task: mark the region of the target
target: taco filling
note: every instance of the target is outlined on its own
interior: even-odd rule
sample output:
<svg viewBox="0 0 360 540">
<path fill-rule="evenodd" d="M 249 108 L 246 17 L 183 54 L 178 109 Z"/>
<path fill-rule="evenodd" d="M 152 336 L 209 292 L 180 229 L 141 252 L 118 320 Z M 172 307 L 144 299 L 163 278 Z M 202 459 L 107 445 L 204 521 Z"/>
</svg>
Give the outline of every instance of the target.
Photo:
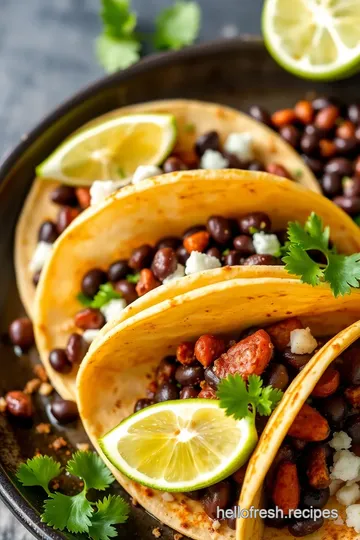
<svg viewBox="0 0 360 540">
<path fill-rule="evenodd" d="M 222 398 L 229 397 L 230 385 L 239 384 L 239 380 L 245 381 L 249 395 L 249 409 L 253 410 L 256 430 L 259 436 L 266 425 L 267 417 L 280 401 L 283 393 L 291 382 L 310 360 L 315 352 L 321 348 L 323 342 L 314 338 L 309 328 L 304 328 L 297 316 L 264 328 L 251 328 L 242 333 L 240 339 L 227 341 L 218 336 L 209 334 L 201 335 L 196 341 L 182 342 L 176 347 L 176 355 L 163 358 L 156 369 L 154 378 L 149 383 L 146 394 L 133 405 L 135 413 L 156 403 L 199 398 L 215 400 L 220 398 L 220 406 L 223 406 Z M 241 487 L 244 481 L 248 461 L 254 446 L 253 444 L 247 455 L 246 462 L 229 476 L 214 484 L 202 489 L 185 493 L 188 497 L 200 501 L 205 512 L 212 519 L 214 528 L 220 528 L 219 511 L 229 509 L 238 503 Z M 323 441 L 329 434 L 328 422 L 312 406 L 307 405 L 305 410 L 306 414 L 301 416 L 293 427 L 294 435 L 292 446 L 287 445 L 280 451 L 290 468 L 289 455 L 302 452 L 309 441 Z M 108 435 L 105 435 L 99 443 L 109 459 L 126 474 L 116 457 L 112 456 L 106 442 Z M 329 383 L 327 375 L 317 388 L 317 395 L 328 392 L 333 380 L 341 380 L 332 377 Z M 314 465 L 317 475 L 313 482 L 318 482 L 319 498 L 325 498 L 325 492 L 322 486 L 323 478 Z M 296 486 L 285 484 L 286 490 L 290 497 L 294 497 Z M 233 517 L 226 520 L 229 527 L 235 530 L 237 518 Z M 241 397 L 233 391 L 233 398 L 241 408 Z M 154 464 L 162 458 L 154 452 L 150 457 Z M 257 386 L 258 403 L 250 397 Z M 314 446 L 314 452 L 325 452 L 324 446 Z M 120 439 L 117 443 L 116 452 L 122 453 L 122 443 Z M 144 465 L 140 458 L 137 469 L 140 473 Z M 263 391 L 264 403 L 259 397 Z M 228 409 L 229 416 L 235 411 Z M 151 441 L 147 440 L 147 445 L 151 445 Z"/>
</svg>

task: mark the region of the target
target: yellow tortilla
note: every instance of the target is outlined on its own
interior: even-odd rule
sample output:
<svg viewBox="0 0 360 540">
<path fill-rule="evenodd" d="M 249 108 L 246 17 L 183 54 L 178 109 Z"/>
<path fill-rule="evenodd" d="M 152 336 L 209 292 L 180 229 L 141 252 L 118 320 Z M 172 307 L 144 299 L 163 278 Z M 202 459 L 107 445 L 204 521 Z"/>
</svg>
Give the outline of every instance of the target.
<svg viewBox="0 0 360 540">
<path fill-rule="evenodd" d="M 234 279 L 200 288 L 162 302 L 126 320 L 107 333 L 88 354 L 81 366 L 77 380 L 78 404 L 81 417 L 86 430 L 92 442 L 119 482 L 144 508 L 164 523 L 188 537 L 198 540 L 235 539 L 235 533 L 224 524 L 215 532 L 212 527 L 212 523 L 199 504 L 192 501 L 184 495 L 175 495 L 175 501 L 169 502 L 164 500 L 161 493 L 141 486 L 124 477 L 107 461 L 98 444 L 98 439 L 132 413 L 136 400 L 145 395 L 149 380 L 146 376 L 155 369 L 162 357 L 173 353 L 180 342 L 195 339 L 205 332 L 232 337 L 249 326 L 264 326 L 289 317 L 299 316 L 305 326 L 309 326 L 315 336 L 324 336 L 341 330 L 360 316 L 360 290 L 356 290 L 350 295 L 335 299 L 327 286 L 312 287 L 301 283 L 295 279 L 258 278 L 256 282 L 252 279 Z M 300 409 L 297 385 L 292 384 L 269 423 L 262 438 L 268 440 L 266 448 L 261 442 L 256 455 L 256 470 L 252 469 L 252 482 L 246 492 L 248 501 L 259 486 L 258 480 L 259 474 L 264 476 L 271 464 L 271 451 L 284 436 L 293 417 L 289 404 Z M 258 537 L 238 533 L 237 540 L 251 540 Z M 319 362 L 324 358 L 318 353 Z M 240 276 L 242 268 L 237 268 Z"/>
<path fill-rule="evenodd" d="M 91 208 L 74 221 L 54 245 L 53 255 L 43 270 L 36 297 L 34 313 L 36 340 L 40 356 L 57 391 L 65 398 L 75 399 L 75 371 L 67 375 L 59 374 L 52 369 L 48 360 L 49 353 L 53 348 L 65 346 L 69 335 L 75 330 L 74 315 L 82 308 L 76 297 L 80 290 L 81 278 L 90 269 L 96 267 L 106 268 L 115 260 L 129 257 L 133 248 L 145 243 L 153 244 L 164 235 L 180 235 L 189 226 L 206 222 L 211 215 L 218 214 L 228 217 L 237 217 L 253 211 L 263 211 L 268 213 L 272 220 L 274 230 L 285 229 L 289 221 L 296 219 L 303 223 L 314 208 L 331 230 L 332 240 L 340 252 L 349 253 L 360 251 L 360 229 L 346 214 L 327 199 L 291 181 L 266 174 L 231 169 L 215 171 L 188 171 L 164 175 L 121 190 L 95 208 Z M 124 311 L 121 320 L 161 301 L 204 285 L 232 278 L 233 274 L 226 268 L 189 276 L 162 286 L 141 298 Z M 256 277 L 257 268 L 236 267 L 235 273 L 239 277 Z M 267 276 L 288 275 L 283 268 L 269 267 L 258 271 Z M 102 333 L 109 329 L 105 326 Z M 110 327 L 120 321 L 114 321 Z"/>
<path fill-rule="evenodd" d="M 236 110 L 220 105 L 204 102 L 185 100 L 171 100 L 147 103 L 126 107 L 103 116 L 89 123 L 81 129 L 85 129 L 94 124 L 112 115 L 140 113 L 169 113 L 175 116 L 178 128 L 177 144 L 173 152 L 186 155 L 192 152 L 195 141 L 199 135 L 211 130 L 218 130 L 222 143 L 231 132 L 250 132 L 253 137 L 256 157 L 265 164 L 274 163 L 282 164 L 292 175 L 296 172 L 300 183 L 314 191 L 320 193 L 320 188 L 313 174 L 292 147 L 291 147 L 272 130 Z M 17 226 L 15 244 L 15 264 L 18 287 L 22 301 L 29 316 L 33 317 L 33 308 L 35 288 L 32 282 L 32 274 L 29 270 L 29 264 L 36 246 L 38 231 L 42 223 L 47 219 L 55 220 L 57 215 L 58 207 L 50 202 L 49 195 L 59 183 L 36 178 L 24 206 Z M 188 127 L 193 126 L 193 131 Z"/>
</svg>

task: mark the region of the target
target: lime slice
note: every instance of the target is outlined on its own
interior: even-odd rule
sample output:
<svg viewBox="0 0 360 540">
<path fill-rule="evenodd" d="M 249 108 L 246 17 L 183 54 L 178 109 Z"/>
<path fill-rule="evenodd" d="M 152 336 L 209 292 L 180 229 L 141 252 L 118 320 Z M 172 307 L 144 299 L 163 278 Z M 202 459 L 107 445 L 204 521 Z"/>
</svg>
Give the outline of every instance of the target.
<svg viewBox="0 0 360 540">
<path fill-rule="evenodd" d="M 162 491 L 183 492 L 190 491 L 212 485 L 229 476 L 245 463 L 252 452 L 257 442 L 257 433 L 252 418 L 238 421 L 227 416 L 217 400 L 190 399 L 164 402 L 146 408 L 130 416 L 102 438 L 99 442 L 102 449 L 112 464 L 124 474 L 139 483 Z"/>
<path fill-rule="evenodd" d="M 263 10 L 262 23 L 262 28 L 266 46 L 273 57 L 282 67 L 298 76 L 314 80 L 331 80 L 343 78 L 351 75 L 360 68 L 360 0 L 266 0 Z"/>
<path fill-rule="evenodd" d="M 69 138 L 52 153 L 36 170 L 38 176 L 57 180 L 70 185 L 90 185 L 96 180 L 106 180 L 119 181 L 131 177 L 139 165 L 157 165 L 161 164 L 174 147 L 176 140 L 176 125 L 175 118 L 168 114 L 138 114 L 134 115 L 113 117 L 95 125 L 94 127 L 86 128 Z"/>
</svg>

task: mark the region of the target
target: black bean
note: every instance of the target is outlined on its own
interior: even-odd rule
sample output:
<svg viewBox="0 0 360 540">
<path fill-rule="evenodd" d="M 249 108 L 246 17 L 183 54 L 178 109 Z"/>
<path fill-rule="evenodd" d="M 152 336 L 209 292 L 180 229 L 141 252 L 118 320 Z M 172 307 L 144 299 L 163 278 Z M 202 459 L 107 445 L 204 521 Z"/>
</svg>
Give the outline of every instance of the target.
<svg viewBox="0 0 360 540">
<path fill-rule="evenodd" d="M 291 125 L 286 125 L 281 128 L 279 134 L 280 132 L 281 137 L 292 146 L 295 148 L 298 145 L 300 137 L 300 133 L 298 129 L 295 126 Z"/>
<path fill-rule="evenodd" d="M 210 248 L 206 251 L 206 253 L 207 255 L 215 257 L 220 260 L 221 260 L 222 255 L 220 250 L 218 248 L 214 247 Z"/>
<path fill-rule="evenodd" d="M 242 255 L 250 255 L 255 253 L 255 250 L 253 244 L 252 237 L 247 235 L 239 235 L 234 238 L 233 243 L 235 250 L 239 252 Z"/>
<path fill-rule="evenodd" d="M 99 330 L 105 325 L 106 321 L 104 316 L 100 309 L 92 308 L 88 307 L 81 310 L 75 315 L 74 320 L 76 327 L 83 330 L 93 329 Z"/>
<path fill-rule="evenodd" d="M 94 297 L 99 290 L 99 286 L 107 282 L 107 274 L 102 270 L 98 268 L 93 268 L 86 273 L 82 279 L 81 288 L 83 294 L 91 298 Z"/>
<path fill-rule="evenodd" d="M 75 421 L 78 417 L 78 411 L 76 403 L 72 401 L 68 400 L 60 400 L 60 399 L 53 402 L 50 409 L 52 414 L 55 418 L 60 424 L 67 424 Z"/>
<path fill-rule="evenodd" d="M 287 347 L 283 352 L 283 357 L 286 362 L 287 363 L 291 366 L 298 370 L 300 370 L 311 360 L 312 356 L 312 354 L 298 354 L 292 353 L 290 347 Z"/>
<path fill-rule="evenodd" d="M 342 187 L 342 179 L 340 175 L 336 173 L 325 173 L 322 178 L 321 182 L 324 193 L 329 197 L 333 197 L 341 193 Z"/>
<path fill-rule="evenodd" d="M 338 368 L 341 374 L 341 377 L 347 382 L 352 385 L 360 385 L 360 342 L 356 340 L 347 350 L 343 352 L 341 356 L 342 364 L 339 364 Z"/>
<path fill-rule="evenodd" d="M 350 215 L 356 215 L 360 213 L 360 197 L 355 196 L 351 197 L 338 196 L 333 199 L 333 202 L 343 210 Z"/>
<path fill-rule="evenodd" d="M 189 236 L 191 236 L 196 233 L 202 231 L 206 231 L 206 226 L 204 225 L 196 225 L 186 229 L 183 234 L 183 239 L 184 239 Z"/>
<path fill-rule="evenodd" d="M 179 246 L 179 248 L 177 248 L 176 253 L 177 258 L 180 264 L 185 265 L 187 260 L 190 256 L 189 252 L 188 252 L 184 246 Z"/>
<path fill-rule="evenodd" d="M 220 382 L 220 378 L 216 375 L 212 368 L 213 367 L 209 367 L 205 370 L 204 375 L 205 381 L 215 390 L 217 390 L 217 388 Z"/>
<path fill-rule="evenodd" d="M 156 402 L 160 402 L 172 400 L 175 400 L 179 398 L 179 391 L 176 385 L 172 383 L 168 382 L 164 382 L 158 389 L 156 393 L 154 398 Z"/>
<path fill-rule="evenodd" d="M 351 176 L 353 173 L 353 165 L 351 161 L 346 158 L 338 157 L 339 158 L 334 158 L 329 161 L 325 166 L 325 173 L 337 173 L 342 177 L 347 176 Z"/>
<path fill-rule="evenodd" d="M 262 231 L 267 232 L 271 230 L 271 222 L 270 217 L 266 214 L 262 212 L 254 212 L 246 215 L 242 217 L 239 221 L 239 225 L 240 229 L 243 234 L 248 235 L 254 234 L 254 232 Z"/>
<path fill-rule="evenodd" d="M 115 283 L 115 290 L 121 294 L 124 298 L 128 305 L 135 301 L 138 297 L 138 295 L 136 289 L 136 285 L 133 283 L 131 283 L 126 280 L 121 280 Z"/>
<path fill-rule="evenodd" d="M 200 391 L 192 386 L 184 386 L 180 392 L 180 399 L 188 399 L 197 398 L 199 392 Z"/>
<path fill-rule="evenodd" d="M 289 525 L 288 529 L 291 534 L 296 537 L 302 537 L 313 533 L 318 530 L 323 526 L 324 522 L 324 518 L 322 516 L 315 518 L 299 519 L 295 519 L 293 523 Z"/>
<path fill-rule="evenodd" d="M 355 414 L 357 415 L 350 416 L 345 423 L 344 429 L 349 436 L 351 437 L 352 441 L 352 443 L 356 444 L 360 444 L 360 414 Z"/>
<path fill-rule="evenodd" d="M 130 268 L 126 259 L 121 259 L 123 260 L 118 260 L 111 264 L 108 270 L 108 277 L 110 281 L 114 283 L 125 278 L 126 278 L 127 275 L 132 273 Z"/>
<path fill-rule="evenodd" d="M 34 275 L 33 274 L 32 281 L 35 287 L 38 285 L 40 278 L 41 274 L 41 270 L 37 271 Z"/>
<path fill-rule="evenodd" d="M 330 492 L 329 488 L 321 489 L 317 489 L 307 488 L 302 495 L 302 507 L 309 508 L 313 507 L 318 509 L 322 509 L 327 503 L 330 497 Z"/>
<path fill-rule="evenodd" d="M 230 250 L 224 257 L 224 264 L 227 266 L 235 266 L 240 265 L 243 263 L 243 259 L 242 254 L 238 251 L 234 250 Z"/>
<path fill-rule="evenodd" d="M 316 98 L 312 101 L 312 105 L 313 109 L 317 112 L 324 108 L 328 107 L 331 105 L 336 105 L 338 101 L 333 98 L 322 96 Z"/>
<path fill-rule="evenodd" d="M 184 162 L 179 158 L 176 156 L 169 156 L 171 157 L 167 158 L 163 165 L 163 169 L 164 173 L 169 173 L 178 171 L 185 170 L 188 168 Z"/>
<path fill-rule="evenodd" d="M 182 246 L 182 242 L 181 238 L 174 236 L 167 236 L 169 237 L 164 237 L 159 240 L 156 245 L 156 249 L 166 248 L 167 247 L 171 248 L 175 251 L 181 244 Z"/>
<path fill-rule="evenodd" d="M 80 213 L 77 209 L 66 206 L 65 206 L 60 209 L 60 210 L 57 217 L 57 223 L 56 221 L 57 229 L 58 233 L 61 234 L 71 223 L 79 214 Z"/>
<path fill-rule="evenodd" d="M 349 105 L 347 113 L 348 114 L 348 118 L 355 124 L 360 124 L 360 104 L 358 103 L 353 103 Z"/>
<path fill-rule="evenodd" d="M 204 509 L 207 514 L 213 519 L 218 519 L 218 509 L 225 509 L 228 505 L 230 501 L 231 493 L 230 483 L 225 480 L 207 488 L 207 489 L 201 501 Z"/>
<path fill-rule="evenodd" d="M 56 224 L 50 220 L 46 220 L 48 221 L 43 222 L 39 230 L 38 239 L 40 241 L 42 241 L 51 244 L 55 242 L 58 237 L 58 233 Z"/>
<path fill-rule="evenodd" d="M 34 343 L 34 339 L 33 326 L 31 320 L 26 317 L 23 317 L 16 319 L 10 324 L 8 332 L 11 341 L 13 345 L 17 346 L 25 350 L 30 348 Z"/>
<path fill-rule="evenodd" d="M 162 281 L 170 275 L 174 273 L 177 267 L 177 260 L 176 255 L 173 249 L 169 247 L 165 247 L 167 248 L 162 248 L 157 251 L 154 257 L 151 268 L 156 278 Z"/>
<path fill-rule="evenodd" d="M 344 397 L 340 395 L 333 395 L 329 397 L 317 401 L 318 405 L 321 412 L 325 417 L 328 421 L 332 429 L 339 429 L 342 425 L 346 418 L 348 413 L 348 407 Z"/>
<path fill-rule="evenodd" d="M 252 105 L 249 109 L 249 115 L 256 120 L 266 125 L 270 126 L 272 125 L 271 116 L 267 110 L 257 105 Z"/>
<path fill-rule="evenodd" d="M 300 142 L 300 145 L 303 152 L 307 155 L 314 155 L 318 152 L 319 146 L 319 139 L 317 135 L 318 134 L 312 133 L 314 134 L 304 134 Z"/>
<path fill-rule="evenodd" d="M 12 415 L 19 418 L 28 419 L 32 417 L 34 413 L 34 409 L 32 403 L 30 395 L 25 393 L 21 391 L 11 391 L 6 394 L 5 398 L 7 411 Z"/>
<path fill-rule="evenodd" d="M 177 369 L 175 374 L 175 378 L 182 386 L 192 385 L 192 386 L 200 383 L 204 378 L 204 368 L 200 365 L 180 365 Z"/>
<path fill-rule="evenodd" d="M 210 131 L 205 133 L 198 138 L 195 145 L 195 150 L 198 156 L 200 157 L 209 149 L 218 151 L 220 148 L 220 143 L 219 134 L 215 131 Z"/>
<path fill-rule="evenodd" d="M 218 243 L 222 245 L 227 244 L 230 240 L 232 236 L 231 224 L 229 220 L 221 216 L 211 216 L 207 222 L 207 229 L 213 239 Z"/>
<path fill-rule="evenodd" d="M 155 403 L 155 401 L 150 399 L 144 398 L 143 399 L 139 399 L 136 403 L 134 407 L 134 413 L 139 411 Z"/>
<path fill-rule="evenodd" d="M 166 382 L 174 382 L 175 374 L 177 366 L 176 361 L 176 357 L 166 356 L 168 357 L 163 358 L 157 368 L 156 373 L 156 382 L 160 385 Z"/>
<path fill-rule="evenodd" d="M 245 260 L 243 264 L 246 265 L 278 265 L 282 264 L 280 260 L 277 258 L 271 255 L 254 254 L 249 257 Z"/>
<path fill-rule="evenodd" d="M 289 382 L 289 375 L 286 367 L 282 364 L 275 363 L 271 363 L 269 367 L 268 376 L 268 384 L 275 388 L 282 390 L 288 386 Z"/>
<path fill-rule="evenodd" d="M 232 153 L 226 152 L 227 151 L 222 151 L 221 153 L 224 158 L 227 159 L 228 163 L 227 168 L 246 169 L 248 168 L 248 163 L 249 162 L 240 160 L 239 157 Z"/>
<path fill-rule="evenodd" d="M 317 135 L 318 139 L 320 140 L 325 134 L 324 130 L 322 130 L 313 124 L 309 124 L 305 126 L 304 133 L 309 135 L 313 135 L 313 134 Z"/>
<path fill-rule="evenodd" d="M 354 197 L 360 196 L 360 178 L 355 176 L 356 177 L 350 178 L 345 178 L 342 183 L 344 197 Z"/>
<path fill-rule="evenodd" d="M 70 186 L 64 185 L 60 185 L 52 191 L 50 197 L 52 202 L 59 205 L 63 206 L 76 207 L 78 204 L 78 200 L 76 196 L 75 188 Z"/>
<path fill-rule="evenodd" d="M 248 165 L 248 170 L 253 171 L 265 171 L 265 165 L 259 161 L 257 160 L 252 160 Z"/>
<path fill-rule="evenodd" d="M 154 248 L 148 244 L 144 244 L 134 249 L 128 262 L 129 266 L 134 270 L 138 271 L 144 268 L 150 268 L 154 254 Z"/>
<path fill-rule="evenodd" d="M 89 345 L 85 341 L 80 334 L 74 333 L 69 336 L 66 348 L 66 354 L 68 359 L 70 363 L 75 364 L 79 364 L 83 359 L 88 349 Z"/>
<path fill-rule="evenodd" d="M 343 138 L 337 137 L 334 139 L 334 143 L 336 147 L 338 153 L 344 155 L 354 155 L 358 147 L 358 142 L 356 138 L 355 137 Z"/>
<path fill-rule="evenodd" d="M 186 492 L 185 491 L 185 495 L 191 499 L 194 500 L 200 500 L 204 493 L 204 490 L 194 490 L 196 491 Z"/>
<path fill-rule="evenodd" d="M 72 365 L 69 361 L 65 349 L 54 349 L 50 352 L 49 359 L 50 364 L 54 370 L 60 373 L 69 373 L 72 369 Z"/>
<path fill-rule="evenodd" d="M 323 162 L 319 159 L 302 154 L 301 156 L 306 165 L 307 165 L 316 176 L 318 176 L 322 175 L 324 170 L 324 166 Z"/>
<path fill-rule="evenodd" d="M 234 516 L 230 518 L 227 518 L 227 524 L 230 529 L 235 530 L 236 530 L 236 517 Z"/>
</svg>

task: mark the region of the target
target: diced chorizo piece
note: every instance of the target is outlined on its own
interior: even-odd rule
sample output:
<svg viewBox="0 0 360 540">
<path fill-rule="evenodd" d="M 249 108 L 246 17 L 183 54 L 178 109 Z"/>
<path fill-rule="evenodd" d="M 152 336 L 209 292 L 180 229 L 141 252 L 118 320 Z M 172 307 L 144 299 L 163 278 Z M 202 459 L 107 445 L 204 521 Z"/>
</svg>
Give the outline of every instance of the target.
<svg viewBox="0 0 360 540">
<path fill-rule="evenodd" d="M 290 341 L 290 335 L 293 330 L 303 328 L 301 321 L 296 317 L 294 317 L 274 324 L 266 328 L 267 333 L 269 334 L 272 341 L 276 349 L 280 351 L 284 351 L 289 345 Z"/>
<path fill-rule="evenodd" d="M 315 387 L 311 395 L 315 397 L 323 398 L 327 397 L 331 395 L 336 391 L 339 386 L 340 382 L 340 375 L 339 371 L 330 366 L 324 373 Z"/>
<path fill-rule="evenodd" d="M 352 386 L 354 387 L 350 387 L 345 390 L 345 396 L 349 403 L 355 408 L 360 408 L 360 386 Z"/>
<path fill-rule="evenodd" d="M 283 461 L 279 466 L 276 474 L 272 496 L 273 501 L 277 507 L 283 511 L 285 515 L 288 515 L 290 510 L 294 510 L 298 508 L 300 500 L 300 487 L 296 464 L 288 461 Z"/>
<path fill-rule="evenodd" d="M 289 444 L 285 444 L 280 447 L 273 461 L 266 477 L 266 483 L 268 492 L 272 492 L 274 485 L 276 474 L 279 466 L 282 462 L 286 461 L 291 462 L 295 462 L 295 455 L 294 451 Z"/>
<path fill-rule="evenodd" d="M 145 268 L 140 271 L 140 278 L 136 286 L 136 291 L 138 296 L 142 296 L 161 285 L 161 284 L 155 277 L 151 269 Z"/>
<path fill-rule="evenodd" d="M 327 420 L 315 409 L 305 403 L 295 419 L 288 432 L 288 435 L 308 442 L 323 441 L 329 436 L 330 430 Z"/>
<path fill-rule="evenodd" d="M 164 357 L 160 363 L 156 371 L 156 380 L 159 385 L 163 384 L 164 382 L 168 382 L 174 379 L 175 373 L 177 367 L 175 362 L 173 361 L 173 357 Z"/>
<path fill-rule="evenodd" d="M 261 329 L 232 346 L 226 353 L 222 354 L 220 358 L 215 361 L 214 370 L 218 377 L 223 378 L 238 373 L 246 380 L 253 374 L 260 375 L 263 373 L 271 359 L 273 352 L 273 346 L 270 337 L 267 332 Z"/>
<path fill-rule="evenodd" d="M 176 350 L 176 355 L 177 361 L 184 365 L 189 365 L 193 363 L 194 361 L 194 344 L 190 342 L 184 342 L 179 344 Z"/>
<path fill-rule="evenodd" d="M 329 471 L 326 461 L 326 452 L 324 448 L 320 446 L 311 449 L 309 456 L 308 464 L 306 472 L 310 486 L 311 486 L 315 489 L 326 489 L 331 483 Z"/>
<path fill-rule="evenodd" d="M 208 399 L 217 399 L 216 393 L 214 389 L 204 381 L 200 382 L 201 390 L 197 397 L 199 398 Z"/>
<path fill-rule="evenodd" d="M 209 334 L 204 335 L 200 336 L 195 345 L 195 356 L 198 361 L 205 367 L 209 367 L 220 355 L 224 353 L 225 349 L 225 345 L 223 340 Z"/>
</svg>

